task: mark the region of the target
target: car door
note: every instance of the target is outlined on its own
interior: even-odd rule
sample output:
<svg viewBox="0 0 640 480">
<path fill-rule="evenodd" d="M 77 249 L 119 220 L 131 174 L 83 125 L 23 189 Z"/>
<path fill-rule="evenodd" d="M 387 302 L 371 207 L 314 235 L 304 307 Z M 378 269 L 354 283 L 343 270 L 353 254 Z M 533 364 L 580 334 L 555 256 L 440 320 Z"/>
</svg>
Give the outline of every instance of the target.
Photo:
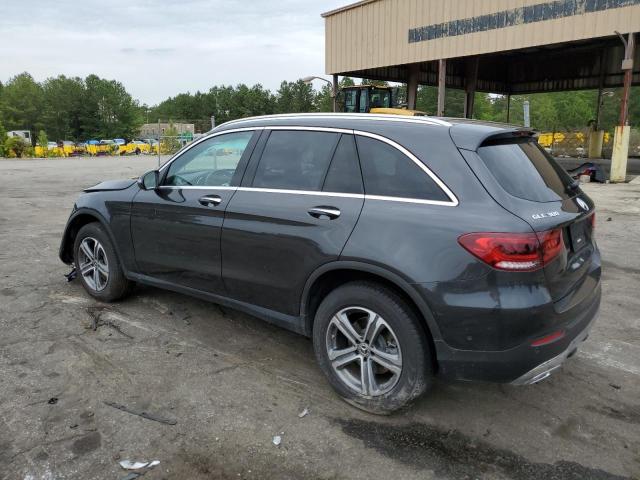
<svg viewBox="0 0 640 480">
<path fill-rule="evenodd" d="M 314 130 L 283 127 L 265 130 L 267 138 L 257 147 L 242 185 L 229 203 L 222 235 L 223 279 L 228 293 L 232 298 L 289 315 L 298 315 L 302 290 L 311 273 L 325 263 L 337 260 L 356 223 L 364 202 L 363 187 L 354 138 L 350 131 L 326 129 Z"/>
<path fill-rule="evenodd" d="M 252 150 L 259 135 L 255 130 L 242 130 L 215 135 L 187 149 L 162 170 L 160 185 L 154 190 L 141 190 L 134 198 L 132 207 L 131 228 L 136 261 L 140 273 L 168 283 L 212 293 L 224 293 L 221 280 L 220 237 L 226 208 L 241 180 Z"/>
</svg>

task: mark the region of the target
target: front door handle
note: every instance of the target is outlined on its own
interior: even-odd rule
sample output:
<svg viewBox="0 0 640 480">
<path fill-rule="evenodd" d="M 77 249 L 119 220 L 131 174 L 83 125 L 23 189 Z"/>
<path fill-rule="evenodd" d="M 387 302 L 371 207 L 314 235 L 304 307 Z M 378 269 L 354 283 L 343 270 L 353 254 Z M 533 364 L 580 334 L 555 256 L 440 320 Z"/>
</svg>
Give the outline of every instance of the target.
<svg viewBox="0 0 640 480">
<path fill-rule="evenodd" d="M 204 206 L 217 206 L 222 202 L 222 198 L 218 195 L 205 195 L 199 199 L 199 203 Z"/>
<path fill-rule="evenodd" d="M 313 217 L 320 219 L 325 217 L 331 220 L 338 218 L 341 214 L 341 212 L 338 208 L 334 207 L 323 206 L 320 206 L 309 209 L 308 214 Z"/>
</svg>

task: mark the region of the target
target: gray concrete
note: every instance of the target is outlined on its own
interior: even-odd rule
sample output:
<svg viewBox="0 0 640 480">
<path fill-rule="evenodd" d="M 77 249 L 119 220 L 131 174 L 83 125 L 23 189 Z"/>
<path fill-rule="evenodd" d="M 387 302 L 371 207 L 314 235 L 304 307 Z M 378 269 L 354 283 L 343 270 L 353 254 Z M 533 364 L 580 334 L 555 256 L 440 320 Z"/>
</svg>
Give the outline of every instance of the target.
<svg viewBox="0 0 640 480">
<path fill-rule="evenodd" d="M 99 304 L 87 296 L 78 282 L 67 284 L 62 275 L 69 270 L 57 260 L 58 240 L 75 197 L 82 188 L 103 179 L 136 176 L 155 164 L 150 157 L 42 160 L 1 160 L 0 266 L 0 479 L 118 479 L 126 476 L 117 459 L 160 459 L 160 466 L 146 475 L 145 479 L 265 478 L 408 479 L 428 478 L 537 479 L 607 479 L 640 477 L 640 248 L 640 185 L 586 185 L 598 205 L 597 235 L 605 258 L 604 299 L 600 318 L 584 348 L 547 382 L 531 387 L 437 383 L 432 393 L 408 410 L 391 417 L 374 417 L 355 410 L 337 398 L 316 366 L 310 341 L 239 313 L 184 296 L 141 286 L 130 299 L 114 305 Z M 177 422 L 172 426 L 136 416 L 105 404 L 109 401 Z M 271 437 L 282 432 L 282 445 L 274 447 Z M 297 417 L 304 408 L 310 408 L 308 417 Z M 92 319 L 99 321 L 97 331 L 91 329 Z"/>
</svg>

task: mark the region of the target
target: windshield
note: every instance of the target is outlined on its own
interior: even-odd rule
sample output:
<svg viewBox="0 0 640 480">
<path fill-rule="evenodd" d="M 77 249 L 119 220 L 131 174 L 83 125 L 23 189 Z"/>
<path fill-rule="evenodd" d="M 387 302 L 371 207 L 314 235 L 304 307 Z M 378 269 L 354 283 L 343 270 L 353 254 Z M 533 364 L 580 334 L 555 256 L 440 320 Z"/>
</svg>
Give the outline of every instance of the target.
<svg viewBox="0 0 640 480">
<path fill-rule="evenodd" d="M 387 89 L 375 88 L 371 90 L 371 98 L 370 100 L 371 104 L 371 108 L 391 108 L 392 104 L 391 99 L 391 91 Z"/>
<path fill-rule="evenodd" d="M 540 202 L 548 202 L 562 200 L 569 198 L 573 181 L 560 165 L 534 140 L 527 139 L 516 141 L 498 141 L 482 147 L 478 149 L 478 153 L 487 167 L 503 189 L 514 196 L 528 200 Z"/>
</svg>

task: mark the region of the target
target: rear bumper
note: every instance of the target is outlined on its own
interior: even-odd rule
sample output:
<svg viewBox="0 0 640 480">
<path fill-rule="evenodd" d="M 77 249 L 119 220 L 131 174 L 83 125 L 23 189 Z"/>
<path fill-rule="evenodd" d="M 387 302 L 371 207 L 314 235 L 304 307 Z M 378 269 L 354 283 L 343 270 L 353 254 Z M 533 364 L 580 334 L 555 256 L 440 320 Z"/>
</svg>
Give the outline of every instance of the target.
<svg viewBox="0 0 640 480">
<path fill-rule="evenodd" d="M 574 354 L 577 350 L 580 344 L 586 340 L 589 335 L 590 330 L 593 320 L 579 335 L 574 338 L 566 349 L 561 353 L 537 366 L 510 383 L 513 385 L 528 385 L 537 383 L 549 377 L 553 371 L 561 367 L 565 360 Z"/>
<path fill-rule="evenodd" d="M 563 314 L 562 328 L 565 333 L 564 337 L 550 344 L 534 348 L 529 340 L 515 347 L 506 350 L 492 351 L 465 350 L 453 348 L 442 341 L 436 341 L 439 369 L 439 376 L 455 380 L 484 381 L 522 385 L 535 383 L 547 377 L 575 352 L 578 347 L 588 336 L 599 310 L 601 295 L 600 282 L 591 295 L 578 306 Z"/>
</svg>

